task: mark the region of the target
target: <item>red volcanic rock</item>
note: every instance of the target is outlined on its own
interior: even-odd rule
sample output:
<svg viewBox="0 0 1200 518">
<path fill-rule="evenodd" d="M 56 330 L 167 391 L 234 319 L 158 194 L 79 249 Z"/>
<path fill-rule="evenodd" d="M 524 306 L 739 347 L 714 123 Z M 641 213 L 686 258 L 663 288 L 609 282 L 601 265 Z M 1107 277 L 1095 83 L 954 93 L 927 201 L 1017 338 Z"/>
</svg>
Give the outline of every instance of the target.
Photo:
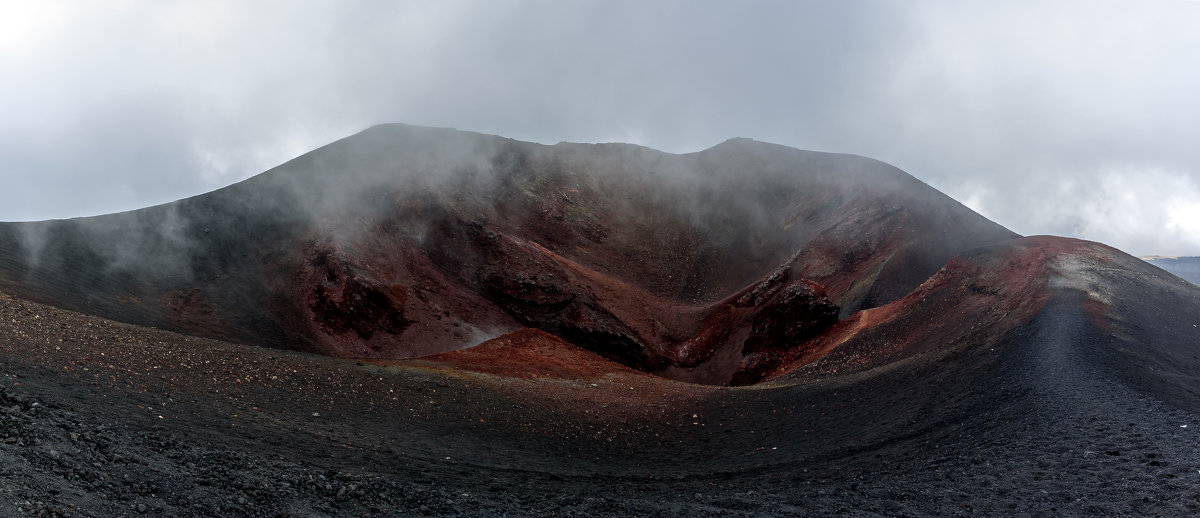
<svg viewBox="0 0 1200 518">
<path fill-rule="evenodd" d="M 467 349 L 423 357 L 422 361 L 432 362 L 452 367 L 510 377 L 537 377 L 582 380 L 598 379 L 608 374 L 617 373 L 631 374 L 637 371 L 584 350 L 558 337 L 536 329 L 522 328 Z"/>
<path fill-rule="evenodd" d="M 308 302 L 315 320 L 324 332 L 333 335 L 340 335 L 352 332 L 363 340 L 369 340 L 377 333 L 400 334 L 410 323 L 403 317 L 407 290 L 402 286 L 383 286 L 346 262 L 332 256 L 331 251 L 319 251 L 310 260 L 313 287 Z"/>
<path fill-rule="evenodd" d="M 822 289 L 809 281 L 795 281 L 784 286 L 753 315 L 749 337 L 745 340 L 742 351 L 744 359 L 730 382 L 735 385 L 747 385 L 761 380 L 768 372 L 782 363 L 784 354 L 795 354 L 795 350 L 802 347 L 806 342 L 837 322 L 839 308 L 826 297 Z"/>
<path fill-rule="evenodd" d="M 781 267 L 759 283 L 726 300 L 705 308 L 706 316 L 695 333 L 674 348 L 669 367 L 662 373 L 670 377 L 708 384 L 752 384 L 780 363 L 782 356 L 789 355 L 838 321 L 839 308 L 830 301 L 822 288 L 809 280 L 796 278 L 791 268 Z"/>
<path fill-rule="evenodd" d="M 340 247 L 328 243 L 308 242 L 303 247 L 306 258 L 292 274 L 287 303 L 294 304 L 284 312 L 292 317 L 292 334 L 315 340 L 313 351 L 342 357 L 365 358 L 397 358 L 418 356 L 468 346 L 520 327 L 512 318 L 474 292 L 465 290 L 444 275 L 425 257 L 402 251 L 375 249 L 362 242 L 353 247 Z"/>
<path fill-rule="evenodd" d="M 448 222 L 432 234 L 435 262 L 446 273 L 472 292 L 479 294 L 523 325 L 556 334 L 600 355 L 641 368 L 648 368 L 658 361 L 654 353 L 645 347 L 639 333 L 628 323 L 609 309 L 610 303 L 599 299 L 595 293 L 599 290 L 633 292 L 619 294 L 628 299 L 647 294 L 623 286 L 620 282 L 573 263 L 534 243 L 505 233 L 479 222 Z M 653 302 L 644 301 L 633 305 L 640 309 Z"/>
<path fill-rule="evenodd" d="M 822 289 L 809 281 L 796 281 L 786 285 L 769 300 L 761 304 L 761 309 L 755 313 L 752 322 L 751 334 L 744 344 L 744 351 L 751 352 L 777 350 L 803 341 L 816 335 L 837 321 L 838 307 L 829 301 Z"/>
</svg>

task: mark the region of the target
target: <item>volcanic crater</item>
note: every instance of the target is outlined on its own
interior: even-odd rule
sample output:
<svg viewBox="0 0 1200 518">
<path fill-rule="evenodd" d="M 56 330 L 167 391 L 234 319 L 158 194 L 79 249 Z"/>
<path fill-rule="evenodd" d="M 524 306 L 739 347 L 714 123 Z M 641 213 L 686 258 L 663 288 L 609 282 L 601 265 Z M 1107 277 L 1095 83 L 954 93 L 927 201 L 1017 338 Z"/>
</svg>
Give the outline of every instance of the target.
<svg viewBox="0 0 1200 518">
<path fill-rule="evenodd" d="M 196 335 L 360 359 L 399 359 L 462 349 L 521 328 L 536 328 L 626 366 L 675 379 L 714 384 L 754 384 L 783 357 L 853 312 L 888 303 L 919 285 L 956 252 L 1015 236 L 890 166 L 864 158 L 805 152 L 738 138 L 697 154 L 671 155 L 629 145 L 537 145 L 481 135 L 394 125 L 378 127 L 299 158 L 241 184 L 172 204 L 117 215 L 9 226 L 2 284 L 21 296 L 136 324 L 157 326 Z M 182 258 L 178 266 L 137 258 Z"/>
<path fill-rule="evenodd" d="M 6 414 L 0 451 L 35 475 L 26 480 L 0 471 L 8 495 L 54 491 L 36 505 L 15 495 L 19 507 L 64 515 L 110 515 L 118 510 L 176 515 L 567 514 L 793 515 L 850 514 L 1193 514 L 1200 511 L 1193 421 L 1200 410 L 1200 289 L 1106 245 L 1050 236 L 1020 237 L 892 166 L 859 156 L 812 152 L 738 138 L 696 153 L 671 154 L 626 144 L 536 144 L 474 133 L 394 124 L 379 126 L 315 150 L 241 183 L 174 203 L 93 218 L 0 224 L 0 279 Z M 41 459 L 37 434 L 45 434 L 57 461 Z M 134 486 L 104 482 L 120 474 Z"/>
</svg>

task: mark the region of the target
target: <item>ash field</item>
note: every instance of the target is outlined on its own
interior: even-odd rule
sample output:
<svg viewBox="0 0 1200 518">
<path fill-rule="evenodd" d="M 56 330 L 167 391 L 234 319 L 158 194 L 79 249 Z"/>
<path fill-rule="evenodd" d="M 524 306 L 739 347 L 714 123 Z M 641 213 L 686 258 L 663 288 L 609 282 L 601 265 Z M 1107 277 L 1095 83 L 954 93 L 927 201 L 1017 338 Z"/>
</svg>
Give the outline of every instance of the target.
<svg viewBox="0 0 1200 518">
<path fill-rule="evenodd" d="M 1104 244 L 1050 236 L 1020 237 L 892 166 L 859 156 L 809 152 L 740 138 L 682 156 L 625 144 L 537 144 L 454 130 L 385 124 L 325 146 L 246 181 L 193 198 L 121 214 L 0 226 L 0 514 L 16 516 L 975 516 L 1186 516 L 1200 514 L 1200 288 Z"/>
</svg>

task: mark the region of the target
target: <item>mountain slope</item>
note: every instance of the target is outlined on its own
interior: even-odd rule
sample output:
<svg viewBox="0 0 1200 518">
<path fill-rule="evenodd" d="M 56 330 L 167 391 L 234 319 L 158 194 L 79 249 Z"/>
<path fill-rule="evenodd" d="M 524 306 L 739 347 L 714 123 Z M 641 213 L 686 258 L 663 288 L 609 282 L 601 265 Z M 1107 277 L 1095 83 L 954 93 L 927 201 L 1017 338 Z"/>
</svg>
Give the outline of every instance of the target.
<svg viewBox="0 0 1200 518">
<path fill-rule="evenodd" d="M 1038 236 L 1007 241 L 967 252 L 949 261 L 946 267 L 908 295 L 888 305 L 861 312 L 808 345 L 815 362 L 798 357 L 779 371 L 789 378 L 854 373 L 912 363 L 942 362 L 948 354 L 976 356 L 976 361 L 998 354 L 994 348 L 1021 328 L 1045 321 L 1045 314 L 1070 314 L 1071 331 L 1058 333 L 1061 342 L 1087 345 L 1057 363 L 1076 363 L 1098 369 L 1106 376 L 1192 412 L 1200 411 L 1200 303 L 1200 289 L 1120 251 L 1098 243 L 1047 236 Z"/>
<path fill-rule="evenodd" d="M 789 348 L 843 317 L 893 301 L 917 286 L 957 252 L 1015 236 L 894 167 L 861 157 L 808 152 L 738 138 L 698 153 L 674 155 L 624 144 L 546 146 L 465 132 L 388 124 L 331 144 L 237 185 L 178 202 L 110 216 L 0 226 L 0 286 L 27 298 L 124 321 L 235 341 L 359 358 L 400 358 L 456 350 L 523 327 L 538 328 L 626 365 L 683 379 L 724 384 L 734 375 L 746 350 Z M 778 323 L 782 314 L 808 310 L 807 328 Z"/>
</svg>

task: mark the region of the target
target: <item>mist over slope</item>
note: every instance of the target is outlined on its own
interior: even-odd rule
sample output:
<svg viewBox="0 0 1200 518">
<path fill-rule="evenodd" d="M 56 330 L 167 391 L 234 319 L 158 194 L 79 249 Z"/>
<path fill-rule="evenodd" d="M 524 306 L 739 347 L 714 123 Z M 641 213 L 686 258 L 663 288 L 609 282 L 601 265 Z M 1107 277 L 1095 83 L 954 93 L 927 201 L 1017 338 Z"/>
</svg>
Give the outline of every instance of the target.
<svg viewBox="0 0 1200 518">
<path fill-rule="evenodd" d="M 1016 236 L 898 169 L 863 157 L 804 151 L 737 138 L 700 152 L 677 155 L 626 144 L 536 144 L 454 130 L 384 125 L 327 145 L 246 181 L 204 195 L 141 210 L 92 218 L 0 225 L 0 287 L 23 297 L 117 320 L 239 342 L 358 358 L 404 358 L 456 350 L 529 326 L 629 366 L 686 380 L 716 383 L 757 381 L 793 349 L 858 311 L 884 305 L 909 293 L 958 253 Z"/>
</svg>

